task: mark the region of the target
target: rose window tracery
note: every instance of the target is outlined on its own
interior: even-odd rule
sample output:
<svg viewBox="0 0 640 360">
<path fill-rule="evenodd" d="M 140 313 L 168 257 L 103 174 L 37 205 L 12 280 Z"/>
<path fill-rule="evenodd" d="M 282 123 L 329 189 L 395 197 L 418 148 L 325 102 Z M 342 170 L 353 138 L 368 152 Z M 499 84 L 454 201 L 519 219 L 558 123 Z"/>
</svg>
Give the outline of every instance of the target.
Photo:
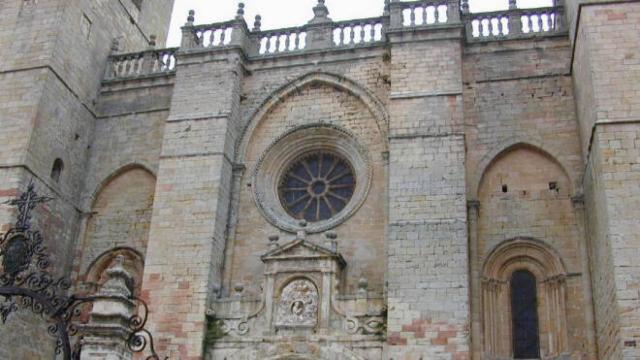
<svg viewBox="0 0 640 360">
<path fill-rule="evenodd" d="M 316 222 L 332 218 L 342 210 L 352 198 L 356 184 L 356 180 L 352 167 L 346 160 L 330 152 L 315 152 L 303 156 L 294 161 L 287 169 L 282 176 L 279 187 L 280 200 L 287 213 L 297 219 L 303 219 L 310 222 Z"/>
</svg>

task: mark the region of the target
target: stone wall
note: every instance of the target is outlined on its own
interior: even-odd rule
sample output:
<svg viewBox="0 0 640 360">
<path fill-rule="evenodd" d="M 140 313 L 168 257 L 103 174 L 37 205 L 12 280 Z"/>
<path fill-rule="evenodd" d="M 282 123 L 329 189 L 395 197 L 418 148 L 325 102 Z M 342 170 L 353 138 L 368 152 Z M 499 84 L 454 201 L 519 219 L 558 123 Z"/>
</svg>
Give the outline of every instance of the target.
<svg viewBox="0 0 640 360">
<path fill-rule="evenodd" d="M 636 29 L 640 5 L 636 2 L 614 2 L 600 1 L 584 2 L 580 8 L 576 1 L 571 1 L 574 12 L 569 15 L 575 20 L 573 73 L 583 152 L 587 166 L 587 174 L 584 181 L 589 240 L 594 278 L 594 301 L 599 354 L 601 358 L 633 358 L 638 356 L 638 348 L 635 339 L 638 332 L 638 313 L 636 304 L 638 300 L 637 287 L 639 281 L 637 267 L 630 259 L 636 256 L 638 240 L 637 145 L 638 123 L 640 116 L 640 103 L 637 98 L 638 85 L 636 80 L 640 64 L 637 60 L 640 54 L 635 45 L 640 39 Z"/>
<path fill-rule="evenodd" d="M 277 92 L 270 94 L 260 84 L 267 84 L 271 87 L 284 86 L 282 79 L 294 79 L 309 70 L 318 70 L 306 66 L 284 72 L 256 68 L 252 77 L 248 78 L 245 84 L 246 93 L 254 101 L 270 96 L 278 97 L 275 106 L 265 109 L 265 116 L 248 118 L 251 123 L 251 132 L 245 134 L 246 150 L 241 160 L 246 169 L 240 183 L 251 184 L 255 168 L 268 147 L 287 132 L 311 124 L 331 124 L 351 132 L 362 147 L 366 149 L 373 173 L 369 192 L 363 205 L 354 216 L 335 229 L 340 239 L 338 246 L 342 254 L 352 263 L 347 272 L 346 284 L 341 285 L 349 292 L 354 292 L 357 279 L 368 277 L 371 291 L 382 293 L 384 280 L 384 266 L 386 259 L 384 236 L 385 208 L 379 205 L 385 203 L 385 190 L 384 186 L 386 175 L 384 153 L 386 140 L 383 135 L 386 125 L 383 119 L 377 119 L 358 96 L 312 75 L 295 92 L 284 94 Z M 250 294 L 259 292 L 263 269 L 258 257 L 267 250 L 269 235 L 278 234 L 282 237 L 287 233 L 266 222 L 256 206 L 252 187 L 244 186 L 237 188 L 239 199 L 238 208 L 232 211 L 239 213 L 233 236 L 234 242 L 229 245 L 229 259 L 226 272 L 227 284 L 245 283 Z M 380 57 L 351 63 L 347 67 L 340 64 L 323 64 L 321 72 L 345 77 L 345 81 L 354 81 L 357 86 L 371 84 L 385 74 L 374 70 L 383 69 Z M 323 236 L 315 234 L 315 241 L 323 242 Z M 256 261 L 245 261 L 241 259 L 253 259 Z"/>
<path fill-rule="evenodd" d="M 78 0 L 69 2 L 4 1 L 0 6 L 0 48 L 9 50 L 0 65 L 0 102 L 2 199 L 14 196 L 33 177 L 39 191 L 57 197 L 35 215 L 62 272 L 72 271 L 77 280 L 101 281 L 89 268 L 106 269 L 110 258 L 100 255 L 118 248 L 139 280 L 144 261 L 142 292 L 151 309 L 151 326 L 159 353 L 177 359 L 215 358 L 248 359 L 265 354 L 272 357 L 312 355 L 330 359 L 480 359 L 488 356 L 483 332 L 485 268 L 497 250 L 520 242 L 549 252 L 553 278 L 541 278 L 539 296 L 565 292 L 562 300 L 541 299 L 540 309 L 562 310 L 555 323 L 548 314 L 541 315 L 542 356 L 601 359 L 637 357 L 638 302 L 638 163 L 640 143 L 637 75 L 640 9 L 637 2 L 568 1 L 570 39 L 561 27 L 533 34 L 468 34 L 472 15 L 464 14 L 460 24 L 455 1 L 446 2 L 448 17 L 420 23 L 420 17 L 438 7 L 392 2 L 382 18 L 333 24 L 320 1 L 304 48 L 278 48 L 259 53 L 257 41 L 283 41 L 290 46 L 299 30 L 248 32 L 240 10 L 234 22 L 202 26 L 185 35 L 183 48 L 165 52 L 179 61 L 177 67 L 146 68 L 158 53 L 148 46 L 149 34 L 156 33 L 163 44 L 172 2 L 143 0 L 139 9 L 132 0 L 93 2 Z M 353 213 L 326 229 L 313 231 L 314 224 L 288 226 L 269 217 L 268 208 L 279 204 L 262 202 L 257 174 L 275 143 L 303 128 L 312 127 L 342 131 L 358 144 L 370 172 L 370 186 Z M 331 286 L 319 287 L 326 313 L 320 333 L 275 329 L 264 309 L 255 309 L 267 296 L 265 255 L 290 237 L 305 241 L 320 259 L 328 253 L 346 264 Z M 0 357 L 11 359 L 17 354 L 39 358 L 50 351 L 44 332 L 32 329 L 36 319 L 23 314 L 0 336 Z M 109 58 L 113 38 L 119 38 L 119 52 L 150 50 L 131 57 L 144 60 L 145 70 L 128 72 L 112 67 L 106 80 L 103 71 L 110 60 L 125 64 L 129 53 Z M 383 320 L 386 300 L 386 344 L 379 328 L 346 334 L 348 326 L 372 316 Z M 220 29 L 231 29 L 229 42 L 205 44 L 208 36 Z M 345 31 L 373 32 L 382 25 L 380 37 L 346 39 Z M 65 163 L 59 181 L 50 176 L 55 159 Z M 0 208 L 2 224 L 12 223 L 13 211 Z M 226 314 L 228 328 L 216 329 L 214 318 Z M 247 331 L 234 313 L 250 313 Z M 342 145 L 328 140 L 319 145 L 338 152 Z M 14 345 L 24 329 L 31 341 Z M 504 356 L 510 356 L 509 340 L 502 340 Z M 317 138 L 313 131 L 303 132 L 309 142 Z M 344 35 L 332 43 L 331 29 Z M 270 169 L 266 175 L 279 176 L 282 169 Z M 207 337 L 213 331 L 217 337 L 213 346 Z"/>
<path fill-rule="evenodd" d="M 88 169 L 89 151 L 94 137 L 95 103 L 113 38 L 121 37 L 121 44 L 137 49 L 146 46 L 148 34 L 144 34 L 130 21 L 130 17 L 123 7 L 130 0 L 98 2 L 80 0 L 68 1 L 32 1 L 10 0 L 0 3 L 0 46 L 3 50 L 0 73 L 3 137 L 0 164 L 4 179 L 2 199 L 12 197 L 32 179 L 39 193 L 57 198 L 37 212 L 38 228 L 46 234 L 46 244 L 52 253 L 58 275 L 70 274 L 74 257 L 69 256 L 79 236 L 84 209 L 81 199 L 81 194 Z M 43 320 L 26 315 L 15 319 L 9 326 L 1 328 L 0 356 L 7 359 L 40 358 L 48 357 L 52 350 L 44 328 L 36 326 Z M 163 11 L 157 13 L 152 28 L 160 34 L 167 32 L 171 1 L 163 3 Z M 52 177 L 52 167 L 57 158 L 64 164 L 58 180 Z M 5 224 L 13 222 L 14 213 L 6 212 L 1 222 Z M 18 341 L 15 337 L 31 338 L 34 342 Z M 157 21 L 163 16 L 165 21 Z"/>
<path fill-rule="evenodd" d="M 459 29 L 454 28 L 441 31 L 391 34 L 391 57 L 390 152 L 388 253 L 388 358 L 401 359 L 435 358 L 469 359 L 469 319 L 465 176 L 465 148 L 462 130 L 462 52 Z"/>
</svg>

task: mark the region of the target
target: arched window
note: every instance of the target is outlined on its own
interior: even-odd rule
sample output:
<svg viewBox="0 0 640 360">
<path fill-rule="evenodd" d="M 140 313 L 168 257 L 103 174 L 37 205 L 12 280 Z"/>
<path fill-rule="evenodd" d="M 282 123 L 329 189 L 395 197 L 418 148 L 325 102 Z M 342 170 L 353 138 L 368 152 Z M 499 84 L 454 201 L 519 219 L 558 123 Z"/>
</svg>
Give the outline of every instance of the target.
<svg viewBox="0 0 640 360">
<path fill-rule="evenodd" d="M 511 277 L 511 293 L 512 331 L 513 351 L 515 359 L 528 359 L 539 358 L 539 336 L 537 304 L 537 297 L 536 278 L 531 272 L 524 270 L 518 270 L 513 273 Z"/>
<path fill-rule="evenodd" d="M 59 182 L 60 176 L 63 170 L 64 166 L 64 165 L 63 161 L 59 158 L 58 158 L 54 161 L 51 172 L 51 177 L 55 182 Z"/>
<path fill-rule="evenodd" d="M 485 358 L 494 359 L 526 359 L 555 358 L 568 352 L 566 308 L 566 272 L 563 264 L 555 251 L 543 242 L 536 239 L 518 238 L 503 242 L 490 253 L 483 266 L 481 289 L 482 329 L 482 341 Z"/>
</svg>

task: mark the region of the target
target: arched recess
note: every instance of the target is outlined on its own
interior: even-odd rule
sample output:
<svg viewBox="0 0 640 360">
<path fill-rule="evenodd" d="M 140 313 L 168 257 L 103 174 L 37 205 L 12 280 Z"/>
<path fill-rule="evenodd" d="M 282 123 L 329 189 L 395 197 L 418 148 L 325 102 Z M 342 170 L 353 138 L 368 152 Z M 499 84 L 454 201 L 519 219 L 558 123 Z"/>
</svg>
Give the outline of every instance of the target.
<svg viewBox="0 0 640 360">
<path fill-rule="evenodd" d="M 488 358 L 513 358 L 512 322 L 510 284 L 512 275 L 517 271 L 526 270 L 535 276 L 538 302 L 537 311 L 539 322 L 539 332 L 540 354 L 541 358 L 555 358 L 569 352 L 567 330 L 566 301 L 566 269 L 558 253 L 543 241 L 531 238 L 518 238 L 505 241 L 493 249 L 482 266 L 481 277 L 481 286 L 483 353 Z"/>
<path fill-rule="evenodd" d="M 320 83 L 329 85 L 351 94 L 360 100 L 369 110 L 375 119 L 378 130 L 382 136 L 385 151 L 388 149 L 387 138 L 389 122 L 389 116 L 384 105 L 376 98 L 374 94 L 363 88 L 355 82 L 343 76 L 324 72 L 310 72 L 283 86 L 268 96 L 251 116 L 249 121 L 242 131 L 241 136 L 236 149 L 236 163 L 243 163 L 251 136 L 258 125 L 269 113 L 272 108 L 278 104 L 284 101 L 291 95 L 297 93 L 300 89 L 313 84 Z"/>
<path fill-rule="evenodd" d="M 477 195 L 480 205 L 478 221 L 478 237 L 479 255 L 486 254 L 489 249 L 504 239 L 525 235 L 544 239 L 558 248 L 573 249 L 578 253 L 574 229 L 577 220 L 571 199 L 573 189 L 570 178 L 562 165 L 554 158 L 546 152 L 528 144 L 516 144 L 499 153 L 486 167 L 478 187 Z"/>
<path fill-rule="evenodd" d="M 82 277 L 84 289 L 87 293 L 95 293 L 106 280 L 106 270 L 110 268 L 117 256 L 122 256 L 124 259 L 124 268 L 133 277 L 133 282 L 130 286 L 133 292 L 134 296 L 138 296 L 141 288 L 142 278 L 144 267 L 144 256 L 138 250 L 128 247 L 119 247 L 107 251 L 98 256 L 88 267 L 86 272 Z"/>
<path fill-rule="evenodd" d="M 146 250 L 155 190 L 156 179 L 153 173 L 145 167 L 135 164 L 131 164 L 123 167 L 106 178 L 94 196 L 90 215 L 87 220 L 82 248 L 82 264 L 79 271 L 86 271 L 89 264 L 94 262 L 100 255 L 112 249 L 124 247 L 130 248 L 144 255 Z"/>
<path fill-rule="evenodd" d="M 539 140 L 531 138 L 518 138 L 511 138 L 502 142 L 496 146 L 481 159 L 472 175 L 470 194 L 477 198 L 479 194 L 481 184 L 488 169 L 499 159 L 505 154 L 517 149 L 530 149 L 543 155 L 559 166 L 570 181 L 570 192 L 572 195 L 577 181 L 571 175 L 568 170 L 569 168 L 560 155 L 550 150 Z"/>
<path fill-rule="evenodd" d="M 117 165 L 109 169 L 104 169 L 99 174 L 109 174 L 102 178 L 92 190 L 92 191 L 87 193 L 91 195 L 88 198 L 90 203 L 86 205 L 92 207 L 96 199 L 99 194 L 112 180 L 120 175 L 125 172 L 132 169 L 140 169 L 144 170 L 150 174 L 154 178 L 156 178 L 156 173 L 148 163 L 141 161 L 137 160 L 133 162 L 124 162 Z"/>
</svg>

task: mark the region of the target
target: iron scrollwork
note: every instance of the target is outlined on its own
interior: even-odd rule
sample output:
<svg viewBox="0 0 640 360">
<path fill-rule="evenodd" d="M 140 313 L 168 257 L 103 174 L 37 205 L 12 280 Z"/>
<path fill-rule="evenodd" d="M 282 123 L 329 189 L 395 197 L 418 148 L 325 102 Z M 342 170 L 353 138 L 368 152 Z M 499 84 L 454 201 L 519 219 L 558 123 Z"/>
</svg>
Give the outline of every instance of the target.
<svg viewBox="0 0 640 360">
<path fill-rule="evenodd" d="M 51 273 L 51 263 L 49 254 L 43 243 L 43 237 L 39 231 L 30 229 L 32 212 L 38 204 L 49 202 L 52 198 L 38 195 L 31 181 L 26 191 L 17 198 L 4 203 L 19 208 L 16 224 L 0 237 L 0 297 L 5 299 L 0 304 L 0 319 L 4 325 L 12 314 L 22 308 L 27 308 L 47 321 L 47 333 L 57 339 L 55 352 L 66 360 L 75 360 L 80 358 L 81 342 L 76 338 L 72 346 L 71 339 L 79 335 L 79 319 L 85 307 L 105 297 L 97 295 L 91 296 L 67 295 L 71 287 L 71 281 L 65 277 L 54 277 Z M 133 352 L 142 352 L 147 349 L 150 354 L 146 360 L 161 360 L 154 348 L 153 337 L 145 327 L 148 319 L 148 306 L 142 299 L 132 296 L 128 299 L 137 305 L 138 313 L 129 318 L 128 324 L 129 332 L 127 346 Z"/>
</svg>

